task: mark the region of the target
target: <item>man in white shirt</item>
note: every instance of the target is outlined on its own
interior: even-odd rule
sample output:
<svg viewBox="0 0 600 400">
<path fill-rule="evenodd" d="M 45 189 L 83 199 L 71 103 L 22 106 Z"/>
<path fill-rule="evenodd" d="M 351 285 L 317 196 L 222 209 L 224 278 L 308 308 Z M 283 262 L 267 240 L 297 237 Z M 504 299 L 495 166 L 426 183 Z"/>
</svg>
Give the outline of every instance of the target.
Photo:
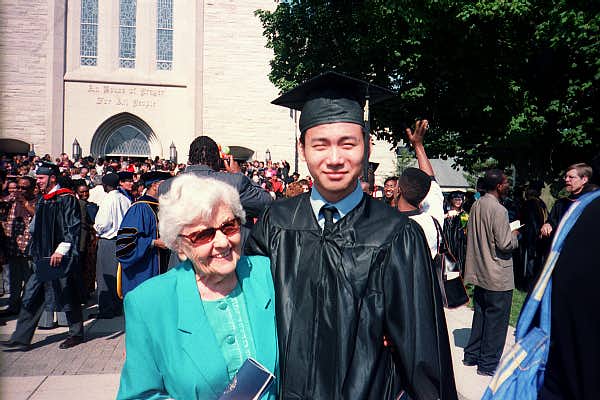
<svg viewBox="0 0 600 400">
<path fill-rule="evenodd" d="M 116 282 L 117 271 L 116 242 L 117 233 L 124 216 L 131 204 L 130 200 L 118 191 L 119 177 L 116 173 L 109 173 L 102 178 L 102 182 L 106 195 L 102 201 L 95 219 L 94 229 L 99 237 L 96 268 L 96 274 L 98 298 L 98 313 L 90 315 L 90 317 L 102 319 L 110 319 L 122 315 L 122 302 L 117 295 Z"/>
</svg>

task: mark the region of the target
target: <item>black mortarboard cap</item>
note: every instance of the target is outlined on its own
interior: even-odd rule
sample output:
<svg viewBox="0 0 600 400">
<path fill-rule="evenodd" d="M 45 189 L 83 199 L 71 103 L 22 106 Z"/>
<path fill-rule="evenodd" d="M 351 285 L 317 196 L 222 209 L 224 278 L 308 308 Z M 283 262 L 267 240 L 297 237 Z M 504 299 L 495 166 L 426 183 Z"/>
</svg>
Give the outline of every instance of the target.
<svg viewBox="0 0 600 400">
<path fill-rule="evenodd" d="M 393 91 L 370 83 L 335 72 L 331 71 L 319 75 L 303 83 L 272 101 L 272 104 L 278 105 L 302 111 L 299 123 L 300 132 L 304 133 L 309 128 L 320 125 L 337 122 L 347 122 L 354 123 L 364 126 L 365 117 L 364 112 L 365 101 L 368 97 L 370 106 L 395 95 Z"/>
<path fill-rule="evenodd" d="M 60 170 L 58 166 L 55 164 L 44 161 L 40 161 L 35 165 L 37 166 L 36 171 L 36 175 L 53 175 L 57 176 L 60 174 Z"/>
<path fill-rule="evenodd" d="M 111 172 L 102 177 L 102 184 L 109 186 L 113 188 L 117 188 L 119 181 L 119 175 L 115 173 Z"/>
<path fill-rule="evenodd" d="M 124 171 L 120 171 L 119 173 L 118 171 L 119 180 L 122 181 L 133 180 L 133 174 L 132 172 Z"/>
<path fill-rule="evenodd" d="M 168 179 L 172 177 L 170 173 L 162 171 L 151 171 L 145 173 L 141 176 L 141 180 L 142 180 L 145 187 L 149 186 L 153 183 L 159 181 L 163 181 Z"/>
</svg>

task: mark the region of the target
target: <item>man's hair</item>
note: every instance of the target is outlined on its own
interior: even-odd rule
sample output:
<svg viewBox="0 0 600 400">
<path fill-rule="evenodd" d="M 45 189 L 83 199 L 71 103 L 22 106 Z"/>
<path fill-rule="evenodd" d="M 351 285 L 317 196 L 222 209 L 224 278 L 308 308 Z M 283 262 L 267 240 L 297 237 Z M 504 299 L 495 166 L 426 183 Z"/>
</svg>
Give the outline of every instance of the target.
<svg viewBox="0 0 600 400">
<path fill-rule="evenodd" d="M 568 171 L 574 169 L 576 170 L 579 177 L 581 178 L 586 177 L 587 177 L 589 181 L 591 179 L 593 174 L 593 170 L 591 166 L 585 163 L 577 163 L 569 166 L 566 171 Z"/>
<path fill-rule="evenodd" d="M 29 182 L 30 188 L 34 188 L 35 183 L 35 179 L 34 179 L 30 176 L 26 176 L 27 175 L 23 176 L 19 176 L 17 180 L 26 180 Z"/>
<path fill-rule="evenodd" d="M 384 186 L 385 185 L 390 181 L 398 182 L 399 178 L 396 176 L 391 176 L 387 178 L 386 178 L 384 182 Z"/>
<path fill-rule="evenodd" d="M 209 166 L 212 170 L 218 171 L 220 166 L 220 159 L 218 146 L 214 140 L 207 136 L 199 136 L 190 144 L 189 153 L 189 161 L 191 165 L 203 164 Z"/>
<path fill-rule="evenodd" d="M 498 185 L 502 184 L 505 175 L 503 171 L 499 169 L 488 169 L 485 173 L 481 182 L 481 188 L 487 192 L 491 192 L 497 189 Z"/>
<path fill-rule="evenodd" d="M 415 207 L 419 207 L 420 203 L 424 200 L 431 187 L 431 177 L 421 170 L 416 168 L 406 168 L 399 178 L 398 183 L 400 190 L 400 195 L 410 204 Z"/>
<path fill-rule="evenodd" d="M 89 188 L 89 187 L 84 179 L 78 179 L 73 181 L 73 188 L 76 190 L 80 189 L 78 188 L 84 186 Z"/>
</svg>

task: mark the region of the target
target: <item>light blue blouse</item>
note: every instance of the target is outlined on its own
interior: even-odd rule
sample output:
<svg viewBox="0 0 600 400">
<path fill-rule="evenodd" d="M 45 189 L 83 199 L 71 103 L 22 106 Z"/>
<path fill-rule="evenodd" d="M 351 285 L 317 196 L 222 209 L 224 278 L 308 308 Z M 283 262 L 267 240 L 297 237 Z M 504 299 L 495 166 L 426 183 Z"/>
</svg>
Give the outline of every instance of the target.
<svg viewBox="0 0 600 400">
<path fill-rule="evenodd" d="M 214 333 L 226 363 L 230 380 L 233 378 L 246 359 L 250 357 L 256 358 L 256 351 L 246 305 L 245 297 L 238 283 L 234 289 L 228 295 L 223 298 L 215 300 L 202 300 L 205 312 L 210 325 Z"/>
</svg>

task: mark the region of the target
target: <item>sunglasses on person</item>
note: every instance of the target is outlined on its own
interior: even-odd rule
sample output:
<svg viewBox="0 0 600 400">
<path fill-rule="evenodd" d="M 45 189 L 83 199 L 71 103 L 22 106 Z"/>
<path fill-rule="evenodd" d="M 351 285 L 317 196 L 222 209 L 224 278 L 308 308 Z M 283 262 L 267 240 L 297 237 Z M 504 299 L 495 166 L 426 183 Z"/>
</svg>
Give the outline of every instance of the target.
<svg viewBox="0 0 600 400">
<path fill-rule="evenodd" d="M 218 227 L 214 228 L 214 227 L 209 228 L 199 231 L 191 233 L 187 235 L 178 235 L 189 240 L 192 245 L 196 246 L 206 244 L 212 241 L 215 237 L 217 231 L 221 231 L 225 236 L 229 237 L 234 235 L 240 232 L 241 220 L 238 217 L 231 219 L 224 222 Z"/>
</svg>

